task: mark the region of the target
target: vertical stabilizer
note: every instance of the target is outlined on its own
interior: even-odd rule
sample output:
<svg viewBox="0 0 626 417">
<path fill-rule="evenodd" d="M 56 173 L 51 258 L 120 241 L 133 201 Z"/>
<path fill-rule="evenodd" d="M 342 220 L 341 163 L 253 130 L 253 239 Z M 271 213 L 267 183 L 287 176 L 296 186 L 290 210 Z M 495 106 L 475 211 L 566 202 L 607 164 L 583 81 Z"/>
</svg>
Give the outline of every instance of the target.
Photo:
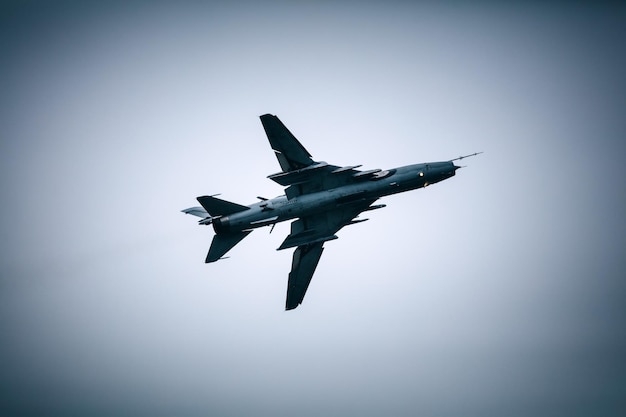
<svg viewBox="0 0 626 417">
<path fill-rule="evenodd" d="M 247 206 L 239 205 L 239 204 L 216 198 L 212 196 L 202 196 L 197 198 L 198 202 L 202 205 L 205 210 L 213 217 L 223 215 L 227 215 L 251 209 Z"/>
</svg>

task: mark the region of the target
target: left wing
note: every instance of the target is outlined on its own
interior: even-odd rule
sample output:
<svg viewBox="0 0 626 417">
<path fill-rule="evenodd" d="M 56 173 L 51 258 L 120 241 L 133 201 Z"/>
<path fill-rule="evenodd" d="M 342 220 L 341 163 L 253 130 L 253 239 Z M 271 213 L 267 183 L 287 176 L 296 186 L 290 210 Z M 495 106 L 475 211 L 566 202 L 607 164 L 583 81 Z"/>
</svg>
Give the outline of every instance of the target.
<svg viewBox="0 0 626 417">
<path fill-rule="evenodd" d="M 287 197 L 291 199 L 300 195 L 317 192 L 369 179 L 381 171 L 380 169 L 365 171 L 355 170 L 361 165 L 342 167 L 314 161 L 311 155 L 287 128 L 276 116 L 269 114 L 264 114 L 260 118 L 271 146 L 275 153 L 281 167 L 282 171 L 267 177 L 280 184 L 287 187 L 285 191 Z"/>
<path fill-rule="evenodd" d="M 283 249 L 298 246 L 293 255 L 292 267 L 289 277 L 286 304 L 286 310 L 295 309 L 302 302 L 323 251 L 323 243 L 328 240 L 337 239 L 335 233 L 346 225 L 356 223 L 365 220 L 352 220 L 361 212 L 368 209 L 375 199 L 369 199 L 345 204 L 339 204 L 335 210 L 313 216 L 304 217 L 292 222 L 291 233 L 278 249 Z"/>
<path fill-rule="evenodd" d="M 308 288 L 311 279 L 323 251 L 323 242 L 299 246 L 293 254 L 292 269 L 289 275 L 286 303 L 286 310 L 290 310 L 295 308 L 302 303 L 305 294 Z"/>
</svg>

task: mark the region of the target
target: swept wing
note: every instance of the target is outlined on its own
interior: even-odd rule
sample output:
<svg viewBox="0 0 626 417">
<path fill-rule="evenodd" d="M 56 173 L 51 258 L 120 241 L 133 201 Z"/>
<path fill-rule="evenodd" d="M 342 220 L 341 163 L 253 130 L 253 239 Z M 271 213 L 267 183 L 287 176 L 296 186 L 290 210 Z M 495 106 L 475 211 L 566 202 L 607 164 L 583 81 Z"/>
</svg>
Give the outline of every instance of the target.
<svg viewBox="0 0 626 417">
<path fill-rule="evenodd" d="M 312 160 L 311 155 L 279 119 L 275 115 L 267 114 L 260 117 L 271 146 L 275 153 L 282 171 L 267 177 L 286 187 L 285 193 L 289 200 L 299 196 L 331 189 L 361 181 L 367 181 L 382 170 L 358 171 L 359 165 L 342 167 Z M 299 218 L 291 224 L 291 232 L 278 249 L 296 248 L 293 255 L 292 267 L 289 277 L 286 305 L 287 311 L 301 304 L 323 251 L 323 242 L 337 238 L 336 233 L 344 226 L 363 220 L 354 220 L 362 211 L 367 210 L 376 199 L 363 199 L 339 204 L 334 210 Z"/>
<path fill-rule="evenodd" d="M 350 205 L 340 206 L 335 210 L 313 216 L 303 217 L 291 223 L 291 233 L 278 249 L 283 249 L 298 246 L 293 255 L 292 267 L 289 277 L 286 304 L 286 310 L 295 309 L 302 302 L 323 251 L 323 243 L 328 240 L 337 239 L 335 233 L 343 227 L 358 221 L 352 220 L 361 212 L 369 208 L 371 203 L 375 201 L 370 199 L 361 201 Z"/>
<path fill-rule="evenodd" d="M 290 199 L 302 195 L 330 189 L 370 179 L 372 175 L 376 175 L 380 170 L 363 171 L 355 170 L 361 165 L 341 167 L 313 160 L 310 154 L 278 118 L 273 115 L 267 114 L 260 117 L 262 123 L 271 146 L 275 153 L 282 171 L 267 177 L 286 187 L 285 194 Z"/>
<path fill-rule="evenodd" d="M 323 242 L 299 246 L 293 254 L 292 269 L 289 275 L 286 303 L 286 310 L 290 310 L 295 308 L 302 303 L 304 297 L 307 290 L 313 274 L 316 268 L 323 251 Z"/>
</svg>

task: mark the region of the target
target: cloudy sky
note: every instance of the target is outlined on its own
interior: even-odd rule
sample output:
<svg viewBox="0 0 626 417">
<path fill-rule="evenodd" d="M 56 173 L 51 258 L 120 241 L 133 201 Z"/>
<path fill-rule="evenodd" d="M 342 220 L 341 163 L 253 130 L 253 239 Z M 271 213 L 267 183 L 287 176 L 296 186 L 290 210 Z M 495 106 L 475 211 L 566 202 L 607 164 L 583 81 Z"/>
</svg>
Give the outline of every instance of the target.
<svg viewBox="0 0 626 417">
<path fill-rule="evenodd" d="M 626 188 L 623 171 L 626 141 L 626 9 L 606 6 L 498 6 L 487 1 L 471 7 L 457 1 L 440 6 L 399 2 L 309 2 L 148 4 L 141 3 L 4 2 L 0 18 L 0 184 L 2 203 L 0 254 L 0 408 L 2 415 L 233 416 L 416 416 L 614 416 L 626 414 Z M 196 204 L 197 195 L 213 194 L 243 204 L 282 194 L 282 188 L 265 177 L 280 170 L 257 116 L 276 113 L 317 160 L 372 169 L 443 160 L 482 150 L 485 154 L 466 160 L 456 177 L 423 190 L 384 198 L 387 208 L 369 213 L 369 222 L 344 229 L 326 248 L 303 304 L 292 312 L 283 311 L 292 251 L 275 251 L 289 231 L 288 223 L 255 231 L 230 253 L 231 259 L 208 265 L 203 263 L 214 231 L 179 211 Z"/>
</svg>

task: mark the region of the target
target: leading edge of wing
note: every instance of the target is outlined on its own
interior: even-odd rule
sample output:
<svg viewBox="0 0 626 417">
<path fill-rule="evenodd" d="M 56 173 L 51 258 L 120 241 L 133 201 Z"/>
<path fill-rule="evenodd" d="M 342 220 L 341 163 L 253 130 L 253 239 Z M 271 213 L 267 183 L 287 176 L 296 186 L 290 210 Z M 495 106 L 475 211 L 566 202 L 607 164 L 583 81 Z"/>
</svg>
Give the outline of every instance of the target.
<svg viewBox="0 0 626 417">
<path fill-rule="evenodd" d="M 286 310 L 293 310 L 301 304 L 308 288 L 313 275 L 323 251 L 323 242 L 300 246 L 294 251 L 291 271 L 289 276 L 286 300 Z"/>
<path fill-rule="evenodd" d="M 260 117 L 263 126 L 271 146 L 275 152 L 280 165 L 283 172 L 293 171 L 310 165 L 314 163 L 309 152 L 304 147 L 287 128 L 276 115 L 266 114 Z"/>
</svg>

